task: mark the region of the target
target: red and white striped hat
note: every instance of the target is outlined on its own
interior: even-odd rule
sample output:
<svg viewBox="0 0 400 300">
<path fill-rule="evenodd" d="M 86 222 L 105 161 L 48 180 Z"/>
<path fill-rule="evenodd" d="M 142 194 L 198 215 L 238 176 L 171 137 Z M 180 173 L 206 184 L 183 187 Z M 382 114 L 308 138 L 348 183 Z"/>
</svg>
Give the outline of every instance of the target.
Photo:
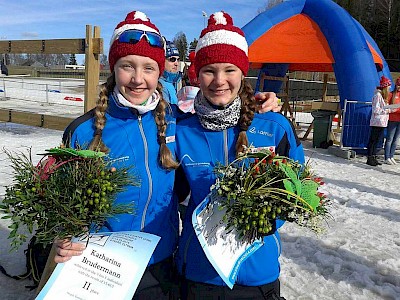
<svg viewBox="0 0 400 300">
<path fill-rule="evenodd" d="M 391 85 L 391 80 L 388 78 L 384 76 L 383 75 L 380 79 L 380 83 L 379 87 L 382 89 Z"/>
<path fill-rule="evenodd" d="M 165 66 L 165 49 L 151 46 L 145 38 L 143 38 L 136 44 L 125 43 L 119 42 L 118 37 L 125 31 L 135 29 L 155 33 L 161 36 L 160 32 L 158 29 L 143 12 L 137 11 L 133 11 L 128 13 L 124 21 L 120 22 L 116 27 L 111 38 L 109 54 L 109 63 L 111 72 L 113 71 L 115 63 L 117 62 L 119 58 L 129 55 L 137 55 L 151 58 L 157 62 L 160 70 L 160 74 L 162 74 Z"/>
<path fill-rule="evenodd" d="M 209 17 L 208 26 L 202 30 L 196 49 L 195 66 L 197 75 L 203 66 L 214 63 L 230 63 L 235 65 L 246 75 L 249 69 L 248 50 L 248 45 L 243 32 L 241 29 L 233 25 L 232 17 L 228 14 L 222 11 L 213 14 Z"/>
</svg>

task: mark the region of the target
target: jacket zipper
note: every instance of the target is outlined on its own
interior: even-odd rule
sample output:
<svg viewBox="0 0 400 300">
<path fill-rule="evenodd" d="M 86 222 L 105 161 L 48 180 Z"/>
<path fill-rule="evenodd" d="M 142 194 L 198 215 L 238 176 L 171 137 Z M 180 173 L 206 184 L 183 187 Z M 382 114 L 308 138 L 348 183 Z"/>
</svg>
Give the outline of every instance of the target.
<svg viewBox="0 0 400 300">
<path fill-rule="evenodd" d="M 189 246 L 194 234 L 194 230 L 190 235 L 185 245 L 184 254 L 183 264 L 182 273 L 184 274 L 186 273 L 187 255 Z M 229 161 L 228 152 L 228 134 L 226 128 L 224 131 L 223 129 L 224 147 L 224 160 L 226 165 L 228 165 Z"/>
<path fill-rule="evenodd" d="M 274 237 L 275 242 L 277 246 L 278 251 L 278 255 L 282 254 L 281 253 L 281 250 L 279 242 L 277 236 L 276 237 L 275 232 L 272 236 Z"/>
<path fill-rule="evenodd" d="M 223 130 L 224 144 L 224 151 L 225 165 L 227 166 L 229 164 L 228 149 L 228 134 L 226 129 Z"/>
<path fill-rule="evenodd" d="M 142 138 L 144 147 L 145 157 L 145 165 L 149 183 L 149 191 L 147 201 L 145 207 L 143 211 L 141 223 L 141 230 L 143 230 L 145 225 L 145 221 L 148 207 L 149 206 L 152 195 L 152 179 L 150 170 L 149 166 L 148 155 L 148 146 L 142 123 L 142 118 L 140 114 L 138 117 L 139 124 L 139 128 Z"/>
</svg>

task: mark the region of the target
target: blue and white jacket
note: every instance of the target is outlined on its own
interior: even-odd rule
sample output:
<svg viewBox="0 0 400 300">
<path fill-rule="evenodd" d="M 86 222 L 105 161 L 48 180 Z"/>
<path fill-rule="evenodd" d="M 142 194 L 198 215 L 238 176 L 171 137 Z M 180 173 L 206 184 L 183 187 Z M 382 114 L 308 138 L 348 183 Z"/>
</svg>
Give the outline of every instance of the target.
<svg viewBox="0 0 400 300">
<path fill-rule="evenodd" d="M 152 112 L 148 112 L 142 115 L 138 115 L 135 109 L 122 106 L 110 95 L 108 108 L 106 114 L 106 122 L 102 137 L 105 144 L 110 149 L 109 156 L 113 159 L 119 159 L 114 164 L 118 169 L 118 166 L 132 166 L 132 171 L 140 180 L 140 187 L 130 186 L 117 196 L 116 203 L 128 203 L 134 201 L 136 210 L 131 214 L 124 214 L 107 220 L 107 225 L 104 231 L 141 231 L 158 235 L 161 239 L 150 261 L 150 265 L 158 262 L 172 255 L 176 249 L 178 238 L 178 217 L 176 200 L 173 196 L 174 172 L 165 170 L 159 163 L 159 145 L 157 141 L 157 128 Z M 71 123 L 64 132 L 63 140 L 67 146 L 86 148 L 90 143 L 95 133 L 95 125 L 94 110 L 91 110 Z M 173 154 L 175 152 L 175 132 L 176 122 L 172 115 L 167 115 L 167 145 Z"/>
<path fill-rule="evenodd" d="M 218 162 L 226 165 L 235 159 L 235 147 L 239 132 L 238 126 L 221 131 L 213 131 L 205 129 L 201 126 L 197 116 L 194 115 L 178 122 L 176 136 L 177 156 L 181 162 L 187 180 L 190 186 L 191 194 L 183 226 L 183 231 L 180 239 L 177 260 L 178 269 L 188 280 L 216 285 L 225 285 L 223 281 L 207 259 L 194 232 L 191 220 L 192 214 L 194 210 L 210 191 L 210 186 L 214 183 L 216 178 L 213 170 Z M 269 112 L 261 115 L 256 114 L 247 132 L 249 143 L 255 147 L 275 147 L 275 152 L 281 155 L 287 156 L 302 163 L 304 162 L 304 155 L 303 148 L 290 122 L 282 114 Z M 263 246 L 241 264 L 236 283 L 247 286 L 257 286 L 273 282 L 279 277 L 280 269 L 278 258 L 281 252 L 281 247 L 279 234 L 277 230 L 275 233 L 265 237 Z M 277 229 L 284 223 L 278 220 L 276 225 Z"/>
</svg>

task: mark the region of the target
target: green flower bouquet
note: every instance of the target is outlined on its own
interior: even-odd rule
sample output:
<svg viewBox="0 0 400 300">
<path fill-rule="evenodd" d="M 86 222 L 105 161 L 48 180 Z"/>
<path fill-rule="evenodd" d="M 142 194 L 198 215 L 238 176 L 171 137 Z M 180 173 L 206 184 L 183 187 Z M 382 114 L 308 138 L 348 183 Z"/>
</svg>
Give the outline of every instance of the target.
<svg viewBox="0 0 400 300">
<path fill-rule="evenodd" d="M 50 244 L 56 239 L 86 236 L 89 231 L 98 231 L 109 217 L 115 217 L 119 214 L 128 213 L 134 213 L 134 203 L 122 204 L 114 204 L 117 194 L 126 189 L 128 185 L 138 186 L 138 179 L 129 172 L 130 168 L 125 167 L 117 168 L 110 166 L 114 161 L 110 160 L 108 156 L 101 152 L 60 147 L 47 150 L 38 165 L 32 164 L 31 149 L 27 154 L 22 152 L 15 154 L 5 150 L 7 155 L 10 160 L 14 175 L 12 185 L 6 187 L 5 197 L 0 205 L 0 211 L 5 215 L 1 218 L 11 220 L 10 229 L 11 249 L 17 249 L 28 237 L 20 231 L 22 226 L 26 226 L 30 234 L 35 232 L 37 243 Z"/>
<path fill-rule="evenodd" d="M 216 182 L 211 188 L 211 192 L 216 194 L 220 209 L 227 209 L 223 219 L 228 231 L 235 229 L 242 241 L 250 243 L 268 234 L 273 233 L 276 219 L 292 222 L 310 229 L 317 233 L 324 232 L 324 221 L 331 217 L 328 209 L 331 201 L 322 193 L 317 190 L 324 182 L 312 172 L 309 164 L 304 165 L 283 156 L 278 156 L 268 150 L 258 151 L 250 147 L 235 160 L 228 165 L 219 165 L 214 169 L 217 176 Z"/>
</svg>

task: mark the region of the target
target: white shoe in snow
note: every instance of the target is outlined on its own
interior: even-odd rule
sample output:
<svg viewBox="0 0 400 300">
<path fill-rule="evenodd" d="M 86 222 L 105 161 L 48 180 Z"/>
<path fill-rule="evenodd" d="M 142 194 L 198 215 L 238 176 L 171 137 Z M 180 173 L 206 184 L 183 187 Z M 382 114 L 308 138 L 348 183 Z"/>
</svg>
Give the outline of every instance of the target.
<svg viewBox="0 0 400 300">
<path fill-rule="evenodd" d="M 390 158 L 389 158 L 385 160 L 384 163 L 390 165 L 394 165 L 394 164 Z"/>
<path fill-rule="evenodd" d="M 395 165 L 397 165 L 397 163 L 393 157 L 389 159 L 391 160 L 391 162 Z"/>
</svg>

